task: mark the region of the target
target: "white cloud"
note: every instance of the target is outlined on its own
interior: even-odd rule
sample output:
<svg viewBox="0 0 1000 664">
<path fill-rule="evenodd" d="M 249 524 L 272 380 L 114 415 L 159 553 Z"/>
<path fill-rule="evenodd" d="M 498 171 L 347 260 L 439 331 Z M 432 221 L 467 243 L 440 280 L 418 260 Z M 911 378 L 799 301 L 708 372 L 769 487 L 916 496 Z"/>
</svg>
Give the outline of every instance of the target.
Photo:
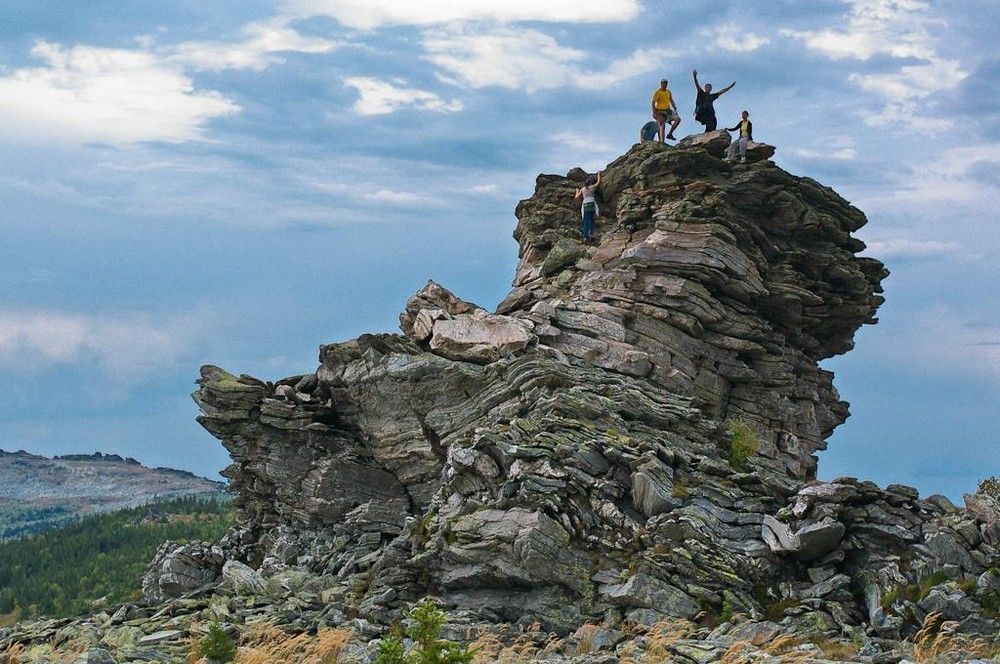
<svg viewBox="0 0 1000 664">
<path fill-rule="evenodd" d="M 483 0 L 471 2 L 458 2 L 454 0 L 421 0 L 417 3 L 397 0 L 285 0 L 284 12 L 293 16 L 330 16 L 347 27 L 359 29 L 376 29 L 384 26 L 401 25 L 429 26 L 461 21 L 517 22 L 524 21 L 571 23 L 599 23 L 628 21 L 637 16 L 641 8 L 638 0 Z"/>
<path fill-rule="evenodd" d="M 760 36 L 750 31 L 743 29 L 739 23 L 732 22 L 703 31 L 704 35 L 712 38 L 716 46 L 724 50 L 742 53 L 751 52 L 770 43 L 770 39 L 764 36 Z"/>
<path fill-rule="evenodd" d="M 874 240 L 866 242 L 867 246 L 865 253 L 880 259 L 887 258 L 924 258 L 948 256 L 959 256 L 965 254 L 967 250 L 961 243 L 953 242 L 929 240 L 930 241 L 902 238 L 882 240 Z"/>
<path fill-rule="evenodd" d="M 464 106 L 461 100 L 455 99 L 448 101 L 429 91 L 406 87 L 405 81 L 397 79 L 388 81 L 367 77 L 350 77 L 343 80 L 346 86 L 355 88 L 360 96 L 353 106 L 354 111 L 361 115 L 372 115 L 389 114 L 408 107 L 437 112 L 456 112 L 462 110 Z"/>
<path fill-rule="evenodd" d="M 125 144 L 146 141 L 181 142 L 199 138 L 207 121 L 239 111 L 239 106 L 215 91 L 195 90 L 192 80 L 176 67 L 149 53 L 141 51 L 78 46 L 65 50 L 60 45 L 39 41 L 30 53 L 44 62 L 43 66 L 16 70 L 0 78 L 0 127 L 14 136 L 75 143 L 98 142 Z"/>
<path fill-rule="evenodd" d="M 249 24 L 243 28 L 244 40 L 231 42 L 186 42 L 163 49 L 167 59 L 193 69 L 204 70 L 249 69 L 260 71 L 280 61 L 279 53 L 295 52 L 316 54 L 332 52 L 339 44 L 323 38 L 306 37 L 286 25 L 282 19 L 268 22 Z"/>
<path fill-rule="evenodd" d="M 439 205 L 441 201 L 431 196 L 414 192 L 402 191 L 397 191 L 386 189 L 381 189 L 363 196 L 367 199 L 391 205 Z"/>
<path fill-rule="evenodd" d="M 474 88 L 493 86 L 531 91 L 561 87 L 571 85 L 586 89 L 603 89 L 623 80 L 659 69 L 669 53 L 661 49 L 638 50 L 625 58 L 611 62 L 604 70 L 586 71 L 579 65 L 588 57 L 584 51 L 563 46 L 549 35 L 533 29 L 496 28 L 486 32 L 453 26 L 446 30 L 429 31 L 424 34 L 423 45 L 428 53 L 427 59 L 446 72 L 446 80 Z"/>
<path fill-rule="evenodd" d="M 854 159 L 857 154 L 853 137 L 844 135 L 840 136 L 823 136 L 817 141 L 823 148 L 801 148 L 793 150 L 796 155 L 808 159 L 820 159 L 844 161 Z"/>
<path fill-rule="evenodd" d="M 108 374 L 114 377 L 129 380 L 171 364 L 189 349 L 201 325 L 194 317 L 155 318 L 147 315 L 106 316 L 46 311 L 0 311 L 0 366 L 29 372 L 47 367 L 95 362 Z"/>
<path fill-rule="evenodd" d="M 608 143 L 596 140 L 591 136 L 581 133 L 565 132 L 561 132 L 551 136 L 552 141 L 561 146 L 578 152 L 599 153 L 606 153 L 615 149 Z"/>
<path fill-rule="evenodd" d="M 799 39 L 811 49 L 816 50 L 834 59 L 857 59 L 866 60 L 877 54 L 886 54 L 899 58 L 921 58 L 926 55 L 931 39 L 925 25 L 927 20 L 923 13 L 928 7 L 928 3 L 922 0 L 844 0 L 852 6 L 845 26 L 815 31 L 782 30 L 781 34 Z"/>
<path fill-rule="evenodd" d="M 976 170 L 978 165 L 984 163 L 1000 163 L 1000 143 L 992 143 L 984 145 L 970 146 L 947 149 L 936 153 L 933 159 L 928 159 L 922 154 L 915 154 L 916 159 L 910 169 L 905 169 L 898 178 L 898 185 L 883 196 L 868 196 L 869 201 L 886 204 L 894 209 L 910 210 L 923 214 L 927 213 L 926 205 L 934 203 L 951 205 L 958 204 L 982 206 L 984 210 L 994 210 L 998 189 L 997 185 L 978 177 Z M 912 173 L 919 174 L 915 178 Z"/>
<path fill-rule="evenodd" d="M 927 133 L 951 126 L 951 121 L 927 108 L 933 103 L 935 94 L 953 89 L 968 75 L 961 67 L 959 62 L 939 56 L 934 35 L 939 21 L 929 16 L 930 3 L 921 0 L 845 0 L 851 7 L 845 26 L 820 30 L 781 30 L 780 34 L 802 41 L 807 47 L 835 60 L 849 59 L 867 61 L 877 54 L 910 61 L 889 72 L 881 73 L 851 73 L 848 78 L 863 89 L 881 97 L 886 102 L 879 113 L 865 115 L 865 123 L 875 126 L 904 126 Z"/>
<path fill-rule="evenodd" d="M 967 76 L 957 61 L 935 58 L 922 64 L 901 66 L 897 72 L 881 74 L 850 74 L 849 79 L 859 84 L 863 89 L 881 95 L 887 102 L 881 113 L 865 117 L 866 123 L 876 126 L 904 124 L 929 134 L 944 123 L 951 124 L 947 119 L 940 117 L 939 113 L 929 110 L 926 104 L 936 93 L 954 88 Z"/>
</svg>

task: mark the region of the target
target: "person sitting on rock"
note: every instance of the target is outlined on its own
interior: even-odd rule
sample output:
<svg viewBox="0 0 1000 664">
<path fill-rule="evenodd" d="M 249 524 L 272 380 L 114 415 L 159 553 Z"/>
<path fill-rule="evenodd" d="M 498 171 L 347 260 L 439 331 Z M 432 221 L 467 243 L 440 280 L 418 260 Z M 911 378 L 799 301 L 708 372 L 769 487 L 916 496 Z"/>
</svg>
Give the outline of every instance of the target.
<svg viewBox="0 0 1000 664">
<path fill-rule="evenodd" d="M 654 121 L 648 121 L 642 128 L 640 132 L 640 143 L 642 143 L 656 140 L 659 125 Z"/>
<path fill-rule="evenodd" d="M 581 210 L 582 218 L 582 232 L 584 241 L 588 243 L 592 241 L 595 219 L 599 215 L 599 210 L 595 196 L 596 190 L 601 180 L 601 174 L 599 171 L 596 176 L 588 176 L 584 186 L 576 190 L 575 196 L 574 200 L 582 198 Z"/>
<path fill-rule="evenodd" d="M 694 117 L 697 122 L 705 126 L 705 133 L 715 131 L 717 127 L 717 120 L 714 107 L 714 101 L 735 86 L 735 81 L 718 92 L 712 94 L 712 85 L 708 82 L 703 87 L 699 85 L 697 70 L 693 70 L 692 73 L 695 86 L 697 91 L 696 106 Z"/>
<path fill-rule="evenodd" d="M 745 109 L 742 113 L 741 120 L 732 128 L 726 128 L 727 131 L 735 132 L 739 132 L 737 139 L 731 143 L 727 149 L 725 157 L 725 161 L 735 161 L 738 151 L 741 163 L 746 162 L 746 155 L 748 143 L 753 141 L 752 132 L 752 123 L 749 119 L 749 113 Z"/>
<path fill-rule="evenodd" d="M 662 79 L 659 88 L 654 91 L 651 101 L 652 117 L 657 122 L 659 129 L 659 139 L 661 143 L 665 142 L 665 138 L 671 140 L 676 140 L 673 133 L 681 121 L 671 92 L 668 88 L 668 79 Z M 671 126 L 670 132 L 664 137 L 665 125 L 668 121 Z"/>
</svg>

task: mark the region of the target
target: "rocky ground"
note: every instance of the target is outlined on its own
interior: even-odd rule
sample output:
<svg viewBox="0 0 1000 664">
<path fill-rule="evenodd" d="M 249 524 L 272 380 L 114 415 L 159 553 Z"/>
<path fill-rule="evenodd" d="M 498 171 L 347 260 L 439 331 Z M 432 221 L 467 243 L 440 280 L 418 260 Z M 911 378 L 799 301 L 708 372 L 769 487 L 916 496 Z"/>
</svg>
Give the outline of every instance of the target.
<svg viewBox="0 0 1000 664">
<path fill-rule="evenodd" d="M 198 494 L 221 494 L 225 492 L 225 484 L 196 476 L 188 472 L 165 468 L 147 468 L 134 459 L 128 459 L 112 454 L 70 455 L 48 458 L 22 451 L 8 452 L 0 450 L 0 540 L 51 528 L 88 514 L 127 508 L 159 500 Z"/>
<path fill-rule="evenodd" d="M 316 371 L 271 382 L 204 366 L 195 399 L 202 411 L 199 421 L 226 446 L 235 462 L 223 473 L 230 479 L 241 523 L 219 543 L 164 544 L 144 580 L 144 601 L 85 621 L 22 624 L 0 635 L 0 647 L 15 648 L 22 661 L 55 661 L 54 650 L 81 654 L 80 662 L 182 661 L 209 623 L 217 622 L 249 644 L 262 629 L 320 639 L 340 632 L 340 661 L 371 662 L 377 641 L 414 601 L 432 595 L 448 613 L 446 637 L 478 645 L 478 661 L 675 662 L 972 661 L 997 654 L 1000 593 L 1000 502 L 986 491 L 966 497 L 964 506 L 905 487 L 844 478 L 818 482 L 815 453 L 849 412 L 819 360 L 850 350 L 857 327 L 874 322 L 886 269 L 851 234 L 867 222 L 863 214 L 824 185 L 786 173 L 768 160 L 774 148 L 756 144 L 745 166 L 722 162 L 729 135 L 720 131 L 670 145 L 640 144 L 606 167 L 599 192 L 605 211 L 594 246 L 580 243 L 575 192 L 586 174 L 539 175 L 534 195 L 516 207 L 520 260 L 511 293 L 492 314 L 431 282 L 405 304 L 400 335 L 370 335 L 322 347 Z"/>
</svg>

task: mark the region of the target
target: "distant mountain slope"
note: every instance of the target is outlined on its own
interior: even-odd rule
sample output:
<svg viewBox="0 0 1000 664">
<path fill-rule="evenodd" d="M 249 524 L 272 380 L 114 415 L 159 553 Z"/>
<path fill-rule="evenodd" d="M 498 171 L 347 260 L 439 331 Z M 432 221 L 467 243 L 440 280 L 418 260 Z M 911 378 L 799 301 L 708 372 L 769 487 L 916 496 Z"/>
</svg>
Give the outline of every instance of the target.
<svg viewBox="0 0 1000 664">
<path fill-rule="evenodd" d="M 0 631 L 19 618 L 42 616 L 63 617 L 116 606 L 125 601 L 139 596 L 142 576 L 157 549 L 165 540 L 184 541 L 215 541 L 233 524 L 229 500 L 218 497 L 180 497 L 146 506 L 87 516 L 75 522 L 32 537 L 0 543 Z"/>
<path fill-rule="evenodd" d="M 104 512 L 187 495 L 220 494 L 225 491 L 225 483 L 208 480 L 185 471 L 166 468 L 147 468 L 134 459 L 111 454 L 74 455 L 58 456 L 51 459 L 21 451 L 8 453 L 0 449 L 0 540 L 38 532 L 92 513 Z"/>
</svg>

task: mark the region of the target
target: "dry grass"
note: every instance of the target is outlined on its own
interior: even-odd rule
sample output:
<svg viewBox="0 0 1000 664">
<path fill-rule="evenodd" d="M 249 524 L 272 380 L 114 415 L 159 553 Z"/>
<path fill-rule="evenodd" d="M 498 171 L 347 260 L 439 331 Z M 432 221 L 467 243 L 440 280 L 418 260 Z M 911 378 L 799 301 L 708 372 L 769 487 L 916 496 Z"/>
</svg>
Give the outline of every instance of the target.
<svg viewBox="0 0 1000 664">
<path fill-rule="evenodd" d="M 968 658 L 994 659 L 1000 657 L 1000 643 L 979 639 L 956 633 L 959 623 L 952 621 L 945 621 L 940 613 L 934 612 L 928 614 L 914 639 L 912 656 L 919 664 L 932 663 L 941 655 L 948 653 L 960 654 Z"/>
<path fill-rule="evenodd" d="M 598 625 L 588 623 L 583 625 L 577 631 L 575 635 L 579 638 L 576 648 L 576 654 L 582 655 L 592 652 L 593 648 L 593 640 L 600 629 Z"/>
<path fill-rule="evenodd" d="M 660 621 L 653 625 L 647 634 L 649 641 L 644 658 L 645 662 L 658 662 L 669 661 L 670 646 L 680 640 L 688 638 L 696 630 L 696 625 L 690 621 L 679 619 Z"/>
<path fill-rule="evenodd" d="M 823 652 L 825 657 L 830 660 L 852 662 L 857 660 L 858 654 L 858 648 L 854 644 L 829 640 L 820 640 L 815 643 Z"/>
<path fill-rule="evenodd" d="M 758 649 L 749 641 L 741 640 L 732 644 L 723 655 L 720 660 L 720 664 L 744 664 L 749 661 L 752 653 Z"/>
<path fill-rule="evenodd" d="M 342 651 L 352 636 L 350 630 L 322 628 L 315 635 L 303 634 L 291 635 L 270 624 L 253 625 L 241 635 L 234 664 L 272 664 L 276 663 L 291 664 L 336 664 Z"/>
<path fill-rule="evenodd" d="M 553 633 L 542 633 L 540 624 L 534 623 L 528 627 L 526 632 L 519 634 L 513 641 L 506 645 L 492 632 L 481 633 L 469 646 L 470 650 L 474 650 L 473 664 L 491 664 L 495 662 L 502 664 L 528 664 L 536 661 L 540 655 L 553 653 L 561 651 L 567 645 Z"/>
<path fill-rule="evenodd" d="M 4 664 L 21 664 L 22 660 L 21 657 L 24 651 L 24 647 L 20 644 L 15 644 L 9 648 L 5 654 Z"/>
</svg>

